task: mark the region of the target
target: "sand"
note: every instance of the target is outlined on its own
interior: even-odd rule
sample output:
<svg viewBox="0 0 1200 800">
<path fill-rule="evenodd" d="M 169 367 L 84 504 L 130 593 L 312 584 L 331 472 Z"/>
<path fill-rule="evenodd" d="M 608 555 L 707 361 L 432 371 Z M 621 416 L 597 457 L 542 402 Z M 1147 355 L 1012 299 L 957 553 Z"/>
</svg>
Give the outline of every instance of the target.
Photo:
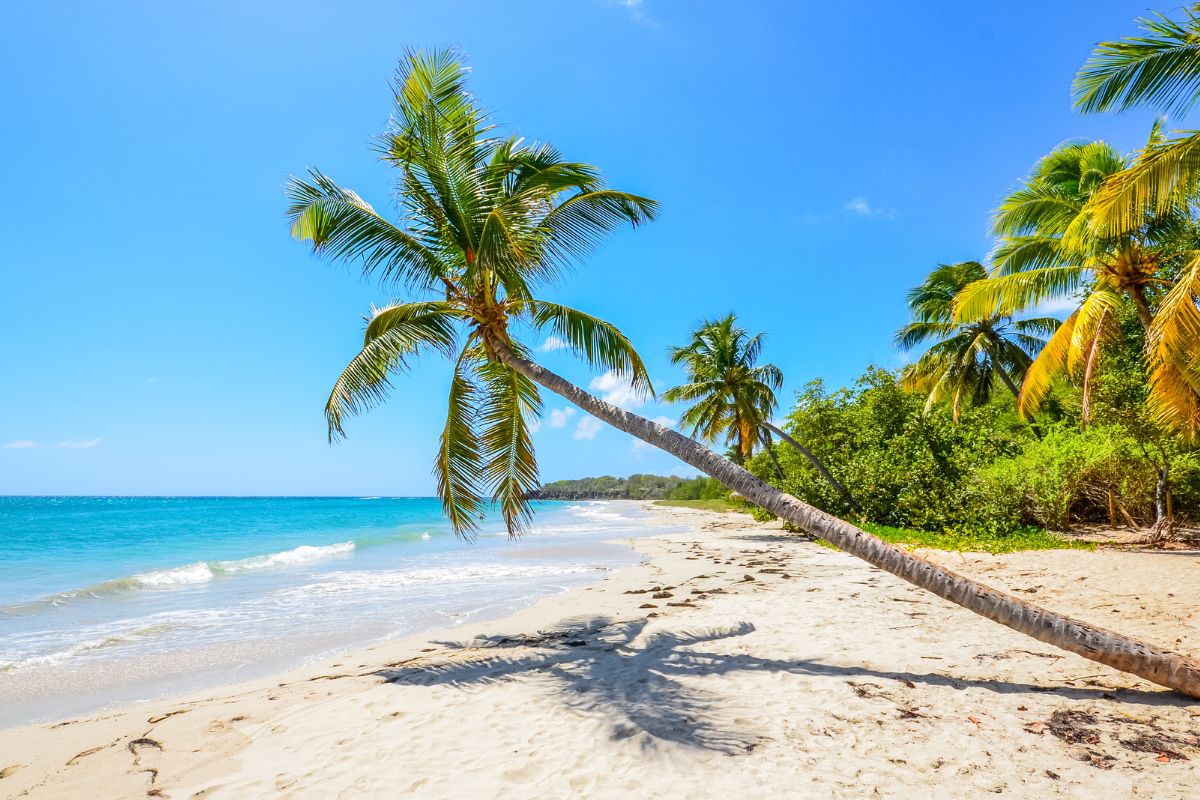
<svg viewBox="0 0 1200 800">
<path fill-rule="evenodd" d="M 688 532 L 631 541 L 646 560 L 591 586 L 548 599 L 511 617 L 385 644 L 274 678 L 135 706 L 80 719 L 0 730 L 0 798 L 248 798 L 767 797 L 857 798 L 1096 797 L 1194 798 L 1200 795 L 1200 704 L 1011 632 L 844 555 L 739 515 L 663 510 L 690 525 Z M 1196 553 L 1039 551 L 1009 555 L 932 554 L 954 568 L 1081 618 L 1200 656 L 1200 561 Z"/>
</svg>

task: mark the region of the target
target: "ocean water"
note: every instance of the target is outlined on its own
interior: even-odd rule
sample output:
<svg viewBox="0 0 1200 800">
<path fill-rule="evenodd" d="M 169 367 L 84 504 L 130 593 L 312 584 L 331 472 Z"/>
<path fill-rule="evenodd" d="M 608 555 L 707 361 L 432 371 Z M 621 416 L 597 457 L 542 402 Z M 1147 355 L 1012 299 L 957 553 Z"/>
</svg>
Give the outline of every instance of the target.
<svg viewBox="0 0 1200 800">
<path fill-rule="evenodd" d="M 60 718 L 109 706 L 258 676 L 382 640 L 505 615 L 540 598 L 598 579 L 607 571 L 638 562 L 638 555 L 622 540 L 667 530 L 636 503 L 539 503 L 533 529 L 518 540 L 509 539 L 498 519 L 488 517 L 473 544 L 456 539 L 433 498 L 226 498 L 0 497 L 0 726 Z"/>
</svg>

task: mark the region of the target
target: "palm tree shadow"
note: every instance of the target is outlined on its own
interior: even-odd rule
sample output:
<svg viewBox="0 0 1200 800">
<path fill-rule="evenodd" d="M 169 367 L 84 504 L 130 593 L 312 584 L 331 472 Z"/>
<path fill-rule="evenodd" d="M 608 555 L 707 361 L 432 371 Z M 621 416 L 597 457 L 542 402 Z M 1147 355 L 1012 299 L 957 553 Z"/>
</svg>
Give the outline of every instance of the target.
<svg viewBox="0 0 1200 800">
<path fill-rule="evenodd" d="M 465 662 L 449 662 L 378 673 L 388 682 L 415 685 L 443 685 L 466 687 L 532 677 L 549 682 L 571 708 L 612 718 L 612 738 L 623 739 L 645 734 L 641 743 L 645 749 L 660 741 L 681 744 L 729 754 L 747 753 L 759 743 L 759 737 L 739 729 L 725 716 L 723 697 L 679 679 L 692 675 L 714 674 L 722 669 L 710 669 L 685 648 L 753 632 L 752 623 L 700 631 L 656 632 L 635 643 L 643 632 L 648 620 L 615 623 L 603 617 L 584 620 L 566 620 L 554 629 L 531 636 L 486 637 L 468 642 L 435 642 L 450 649 L 530 649 L 518 655 L 503 655 Z"/>
<path fill-rule="evenodd" d="M 572 708 L 611 718 L 613 740 L 641 736 L 643 749 L 663 741 L 728 754 L 748 754 L 765 738 L 745 729 L 745 722 L 731 715 L 727 697 L 700 687 L 695 679 L 749 671 L 837 677 L 849 680 L 874 677 L 906 685 L 914 682 L 957 689 L 976 687 L 1002 694 L 1040 692 L 1076 700 L 1116 699 L 1104 689 L 1055 687 L 994 680 L 958 679 L 937 674 L 879 670 L 828 664 L 814 660 L 788 660 L 764 658 L 743 653 L 723 654 L 696 649 L 705 644 L 752 633 L 756 626 L 746 621 L 730 627 L 652 633 L 638 642 L 649 620 L 620 622 L 599 618 L 565 620 L 553 629 L 532 635 L 484 637 L 466 642 L 434 642 L 451 650 L 523 650 L 519 653 L 465 661 L 449 661 L 377 672 L 389 684 L 468 687 L 517 680 L 542 680 L 552 686 Z M 1151 705 L 1172 705 L 1187 701 L 1175 693 L 1121 690 L 1121 699 Z M 906 704 L 885 690 L 873 696 L 893 700 L 901 711 Z"/>
</svg>

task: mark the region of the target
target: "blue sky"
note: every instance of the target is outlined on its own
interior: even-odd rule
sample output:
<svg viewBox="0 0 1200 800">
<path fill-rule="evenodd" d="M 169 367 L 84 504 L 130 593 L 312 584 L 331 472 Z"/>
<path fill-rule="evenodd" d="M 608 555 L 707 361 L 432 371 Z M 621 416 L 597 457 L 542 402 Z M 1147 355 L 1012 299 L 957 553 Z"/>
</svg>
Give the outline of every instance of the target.
<svg viewBox="0 0 1200 800">
<path fill-rule="evenodd" d="M 797 1 L 736 4 L 683 0 L 547 0 L 543 2 L 301 2 L 18 4 L 8 9 L 0 41 L 0 143 L 6 180 L 0 321 L 0 494 L 431 494 L 431 466 L 448 383 L 448 368 L 431 359 L 400 381 L 390 405 L 350 422 L 348 442 L 328 446 L 321 411 L 330 384 L 361 341 L 361 313 L 388 298 L 352 274 L 316 260 L 287 236 L 282 185 L 311 164 L 388 209 L 390 177 L 369 146 L 390 113 L 388 82 L 403 48 L 459 44 L 471 58 L 473 90 L 500 120 L 528 138 L 554 142 L 569 158 L 600 165 L 613 185 L 661 200 L 662 219 L 635 232 L 621 232 L 549 297 L 606 316 L 632 336 L 661 388 L 678 379 L 665 354 L 700 319 L 735 311 L 749 328 L 769 332 L 766 356 L 786 372 L 785 400 L 815 376 L 842 386 L 871 363 L 899 366 L 889 334 L 905 320 L 903 295 L 934 263 L 983 257 L 989 211 L 1039 156 L 1067 137 L 1103 138 L 1128 151 L 1144 141 L 1151 115 L 1079 117 L 1069 105 L 1069 80 L 1097 40 L 1131 34 L 1141 2 L 817 3 Z M 548 418 L 536 436 L 544 478 L 682 471 L 679 464 L 546 398 Z M 559 352 L 546 352 L 545 363 L 584 385 L 596 377 Z M 678 410 L 652 403 L 638 409 L 650 416 L 678 417 Z"/>
</svg>

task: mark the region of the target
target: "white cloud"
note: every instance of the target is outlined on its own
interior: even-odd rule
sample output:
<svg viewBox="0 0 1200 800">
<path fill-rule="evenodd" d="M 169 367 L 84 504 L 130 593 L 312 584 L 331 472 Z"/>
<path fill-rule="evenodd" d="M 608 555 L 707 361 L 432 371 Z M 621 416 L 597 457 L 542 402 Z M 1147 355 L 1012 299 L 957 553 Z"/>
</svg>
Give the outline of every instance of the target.
<svg viewBox="0 0 1200 800">
<path fill-rule="evenodd" d="M 550 412 L 548 424 L 552 428 L 564 428 L 568 422 L 577 412 L 575 408 L 569 407 L 559 409 L 555 409 Z"/>
<path fill-rule="evenodd" d="M 536 433 L 540 431 L 542 426 L 541 420 L 534 418 L 527 418 L 526 426 L 530 433 Z"/>
<path fill-rule="evenodd" d="M 569 346 L 567 342 L 561 338 L 553 335 L 547 338 L 537 349 L 542 352 L 550 352 L 565 349 Z"/>
<path fill-rule="evenodd" d="M 617 4 L 628 10 L 631 20 L 649 27 L 658 27 L 659 23 L 646 15 L 643 4 L 643 0 L 616 0 Z"/>
<path fill-rule="evenodd" d="M 627 410 L 632 410 L 645 404 L 645 397 L 639 392 L 626 380 L 611 370 L 592 379 L 589 384 L 589 389 L 600 394 L 602 399 Z"/>
<path fill-rule="evenodd" d="M 0 446 L 5 449 L 27 449 L 37 447 L 37 445 L 34 441 L 28 440 L 18 440 L 6 443 Z"/>
<path fill-rule="evenodd" d="M 573 436 L 576 440 L 590 440 L 594 439 L 599 430 L 603 427 L 603 423 L 594 417 L 588 415 L 581 418 L 575 429 Z"/>
<path fill-rule="evenodd" d="M 870 217 L 880 217 L 888 219 L 894 218 L 896 213 L 894 208 L 877 208 L 872 206 L 867 198 L 863 197 L 855 197 L 850 200 L 843 206 L 843 210 L 859 216 Z"/>
<path fill-rule="evenodd" d="M 98 437 L 90 440 L 65 440 L 55 445 L 56 448 L 69 449 L 85 449 L 95 447 L 101 443 L 102 439 Z"/>
</svg>

